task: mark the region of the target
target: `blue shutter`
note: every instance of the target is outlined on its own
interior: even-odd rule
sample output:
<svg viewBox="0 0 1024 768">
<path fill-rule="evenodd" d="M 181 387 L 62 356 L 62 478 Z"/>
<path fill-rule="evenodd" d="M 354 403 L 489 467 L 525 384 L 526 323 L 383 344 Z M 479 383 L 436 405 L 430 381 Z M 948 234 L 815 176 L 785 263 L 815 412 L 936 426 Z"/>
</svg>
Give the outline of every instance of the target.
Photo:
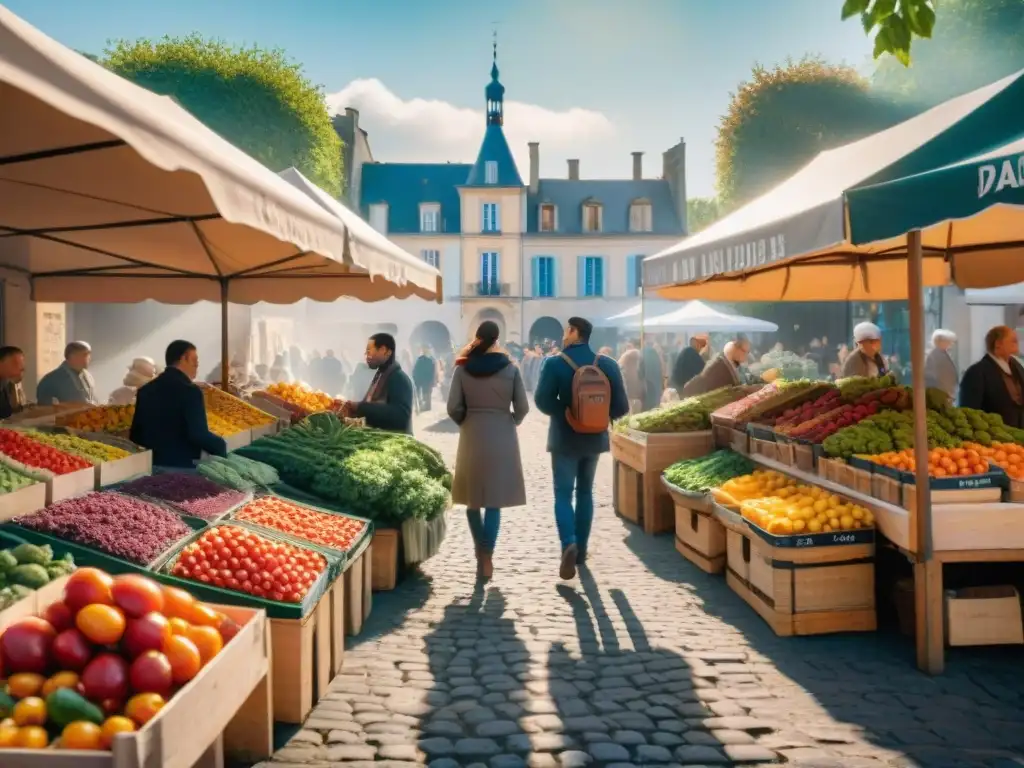
<svg viewBox="0 0 1024 768">
<path fill-rule="evenodd" d="M 541 295 L 540 292 L 540 284 L 541 270 L 540 257 L 535 256 L 531 258 L 532 296 L 536 298 Z"/>
<path fill-rule="evenodd" d="M 632 255 L 627 257 L 626 296 L 635 296 L 638 291 L 636 276 L 636 268 L 638 256 Z"/>
<path fill-rule="evenodd" d="M 500 253 L 496 252 L 492 254 L 492 263 L 491 267 L 492 271 L 492 282 L 496 284 L 500 282 Z"/>
<path fill-rule="evenodd" d="M 604 261 L 604 257 L 595 257 L 594 262 L 594 292 L 596 296 L 604 296 L 606 292 L 604 280 L 605 280 L 603 265 Z"/>
<path fill-rule="evenodd" d="M 578 277 L 577 296 L 586 296 L 586 256 L 578 256 Z"/>
<path fill-rule="evenodd" d="M 551 265 L 551 291 L 552 297 L 557 298 L 559 295 L 559 261 L 557 257 L 552 256 L 550 261 Z"/>
</svg>

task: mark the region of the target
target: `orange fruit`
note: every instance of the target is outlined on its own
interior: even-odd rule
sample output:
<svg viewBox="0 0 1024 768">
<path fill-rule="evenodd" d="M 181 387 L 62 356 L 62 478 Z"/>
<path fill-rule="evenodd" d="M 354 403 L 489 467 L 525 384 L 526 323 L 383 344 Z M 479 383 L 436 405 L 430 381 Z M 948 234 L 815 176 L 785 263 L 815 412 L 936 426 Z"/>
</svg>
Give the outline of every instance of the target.
<svg viewBox="0 0 1024 768">
<path fill-rule="evenodd" d="M 180 618 L 187 621 L 191 620 L 193 607 L 196 602 L 192 595 L 184 590 L 175 587 L 163 586 L 164 600 L 164 608 L 163 613 L 170 618 Z"/>
<path fill-rule="evenodd" d="M 62 671 L 49 678 L 43 685 L 41 690 L 43 697 L 48 696 L 55 691 L 59 689 L 75 689 L 79 682 L 79 676 L 74 672 L 66 671 Z"/>
<path fill-rule="evenodd" d="M 217 627 L 221 621 L 221 615 L 208 606 L 197 602 L 193 607 L 192 612 L 191 623 L 195 625 Z"/>
<path fill-rule="evenodd" d="M 16 699 L 21 699 L 36 696 L 40 693 L 46 680 L 42 675 L 31 673 L 18 673 L 11 676 L 7 681 L 7 688 L 10 695 Z"/>
<path fill-rule="evenodd" d="M 163 651 L 171 665 L 173 682 L 177 685 L 183 685 L 196 676 L 202 667 L 202 658 L 196 644 L 186 637 L 178 635 L 173 635 L 164 644 Z"/>
<path fill-rule="evenodd" d="M 208 626 L 201 626 L 197 627 L 191 627 L 185 636 L 194 643 L 199 652 L 202 664 L 205 665 L 223 649 L 223 640 L 221 634 L 216 628 Z"/>
<path fill-rule="evenodd" d="M 121 716 L 112 716 L 105 721 L 101 728 L 101 742 L 104 748 L 110 749 L 114 740 L 115 736 L 121 733 L 130 733 L 136 731 L 136 725 L 129 717 Z"/>
<path fill-rule="evenodd" d="M 162 709 L 166 702 L 160 695 L 153 693 L 142 693 L 129 699 L 125 707 L 125 715 L 138 725 L 142 726 L 150 720 Z"/>
<path fill-rule="evenodd" d="M 34 696 L 22 699 L 15 704 L 13 711 L 13 719 L 18 726 L 41 726 L 45 724 L 47 719 L 47 712 L 44 700 L 38 697 Z"/>
<path fill-rule="evenodd" d="M 0 724 L 0 749 L 5 748 L 10 748 L 16 745 L 17 738 L 19 731 L 18 726 L 11 721 Z"/>
<path fill-rule="evenodd" d="M 49 737 L 45 729 L 40 726 L 34 725 L 20 728 L 16 736 L 14 745 L 16 748 L 29 749 L 45 749 L 49 744 Z"/>
<path fill-rule="evenodd" d="M 99 604 L 91 604 L 80 610 L 76 617 L 76 627 L 91 641 L 100 645 L 110 645 L 118 643 L 126 630 L 126 620 L 122 610 L 112 606 Z"/>
<path fill-rule="evenodd" d="M 76 721 L 67 725 L 62 732 L 59 746 L 63 749 L 76 750 L 103 750 L 101 727 L 94 723 L 86 721 Z"/>
<path fill-rule="evenodd" d="M 174 617 L 169 620 L 170 627 L 172 635 L 180 635 L 187 636 L 191 626 L 189 622 L 182 618 L 178 617 Z"/>
</svg>

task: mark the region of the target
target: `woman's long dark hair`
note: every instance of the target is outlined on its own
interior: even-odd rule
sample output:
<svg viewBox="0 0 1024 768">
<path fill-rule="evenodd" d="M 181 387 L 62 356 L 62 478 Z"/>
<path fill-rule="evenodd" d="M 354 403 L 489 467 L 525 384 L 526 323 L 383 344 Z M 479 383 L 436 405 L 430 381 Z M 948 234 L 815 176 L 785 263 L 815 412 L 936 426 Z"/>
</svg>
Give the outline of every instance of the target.
<svg viewBox="0 0 1024 768">
<path fill-rule="evenodd" d="M 480 342 L 470 350 L 469 356 L 478 356 L 483 355 L 489 352 L 497 342 L 500 332 L 498 325 L 493 321 L 488 320 L 481 323 L 476 332 L 475 338 Z"/>
</svg>

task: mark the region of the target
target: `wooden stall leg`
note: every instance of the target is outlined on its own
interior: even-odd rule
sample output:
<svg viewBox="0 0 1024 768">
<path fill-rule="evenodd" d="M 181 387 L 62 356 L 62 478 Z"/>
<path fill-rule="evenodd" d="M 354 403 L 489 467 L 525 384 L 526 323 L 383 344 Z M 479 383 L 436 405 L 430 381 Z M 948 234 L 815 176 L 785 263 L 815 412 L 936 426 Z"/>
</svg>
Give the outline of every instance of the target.
<svg viewBox="0 0 1024 768">
<path fill-rule="evenodd" d="M 928 674 L 937 675 L 944 671 L 943 568 L 941 561 L 933 559 L 922 563 L 914 563 L 915 589 L 915 611 L 917 664 L 920 670 Z"/>
<path fill-rule="evenodd" d="M 343 665 L 345 633 L 345 597 L 344 576 L 341 576 L 331 591 L 332 652 L 332 678 L 340 673 Z"/>
<path fill-rule="evenodd" d="M 373 544 L 371 543 L 366 549 L 362 557 L 363 561 L 363 587 L 362 606 L 363 620 L 365 621 L 369 616 L 372 609 L 373 560 Z"/>
<path fill-rule="evenodd" d="M 224 731 L 223 738 L 223 745 L 225 753 L 235 759 L 256 763 L 271 757 L 273 753 L 272 676 L 269 667 L 268 674 L 257 686 Z"/>
<path fill-rule="evenodd" d="M 361 556 L 350 564 L 343 576 L 345 593 L 345 628 L 347 636 L 356 636 L 361 632 L 363 621 L 363 611 L 362 607 L 364 562 L 364 558 Z"/>
<path fill-rule="evenodd" d="M 331 667 L 332 653 L 332 627 L 331 614 L 332 602 L 329 594 L 325 594 L 321 599 L 315 610 L 316 632 L 314 641 L 315 647 L 315 670 L 317 687 L 314 698 L 316 702 L 325 695 L 333 678 Z"/>
<path fill-rule="evenodd" d="M 213 743 L 194 764 L 192 768 L 224 768 L 225 764 L 224 759 L 224 755 L 223 740 L 222 736 L 218 736 Z"/>
</svg>

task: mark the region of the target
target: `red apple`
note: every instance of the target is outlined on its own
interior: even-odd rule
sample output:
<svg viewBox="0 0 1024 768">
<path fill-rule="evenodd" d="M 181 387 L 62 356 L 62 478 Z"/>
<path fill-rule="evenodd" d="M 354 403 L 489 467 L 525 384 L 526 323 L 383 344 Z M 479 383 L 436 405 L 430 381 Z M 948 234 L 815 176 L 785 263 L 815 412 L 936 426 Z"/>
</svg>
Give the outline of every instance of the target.
<svg viewBox="0 0 1024 768">
<path fill-rule="evenodd" d="M 87 605 L 97 603 L 108 605 L 113 605 L 112 589 L 113 579 L 107 573 L 94 568 L 80 568 L 71 575 L 65 587 L 64 601 L 72 613 L 76 613 Z"/>
<path fill-rule="evenodd" d="M 166 655 L 157 651 L 147 651 L 134 660 L 129 671 L 129 680 L 132 691 L 136 693 L 156 693 L 166 698 L 168 697 L 173 684 L 171 664 Z"/>
<path fill-rule="evenodd" d="M 101 702 L 107 699 L 125 700 L 128 692 L 128 664 L 118 655 L 111 653 L 105 653 L 96 657 L 86 666 L 81 675 L 81 682 L 83 686 L 85 697 L 94 702 Z"/>
<path fill-rule="evenodd" d="M 53 627 L 46 620 L 36 617 L 28 617 L 17 622 L 7 628 L 0 637 L 0 658 L 4 672 L 8 674 L 23 672 L 45 674 L 49 666 L 51 649 L 56 633 Z"/>
<path fill-rule="evenodd" d="M 78 672 L 84 669 L 91 659 L 94 651 L 93 646 L 79 630 L 72 628 L 60 632 L 53 641 L 52 654 L 57 666 L 61 669 Z"/>
<path fill-rule="evenodd" d="M 50 604 L 41 615 L 46 620 L 53 626 L 55 630 L 59 633 L 74 626 L 74 617 L 72 611 L 63 601 Z"/>
<path fill-rule="evenodd" d="M 162 611 L 164 604 L 164 598 L 162 589 L 156 582 L 143 576 L 132 574 L 124 574 L 116 577 L 113 582 L 112 595 L 114 602 L 128 617 L 140 617 L 149 613 Z"/>
<path fill-rule="evenodd" d="M 169 621 L 163 614 L 153 612 L 139 618 L 129 619 L 121 642 L 121 646 L 128 657 L 133 659 L 148 651 L 157 651 L 161 650 L 165 642 L 172 634 Z"/>
</svg>

